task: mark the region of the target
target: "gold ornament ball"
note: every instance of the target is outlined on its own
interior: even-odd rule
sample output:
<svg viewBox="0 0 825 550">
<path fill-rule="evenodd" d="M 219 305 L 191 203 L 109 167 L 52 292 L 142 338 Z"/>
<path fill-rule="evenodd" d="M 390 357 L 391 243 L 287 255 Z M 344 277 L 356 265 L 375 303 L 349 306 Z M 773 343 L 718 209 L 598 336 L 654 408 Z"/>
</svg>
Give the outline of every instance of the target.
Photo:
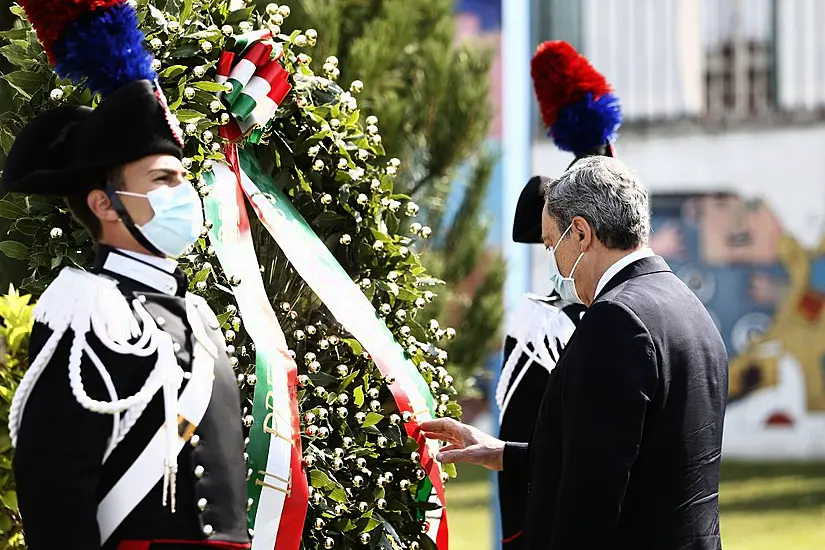
<svg viewBox="0 0 825 550">
<path fill-rule="evenodd" d="M 207 54 L 211 52 L 213 48 L 213 44 L 209 41 L 205 41 L 203 42 L 202 42 L 200 47 L 203 52 Z"/>
<path fill-rule="evenodd" d="M 308 41 L 307 37 L 303 34 L 300 34 L 295 37 L 294 41 L 294 45 L 298 47 L 305 47 L 308 45 Z"/>
</svg>

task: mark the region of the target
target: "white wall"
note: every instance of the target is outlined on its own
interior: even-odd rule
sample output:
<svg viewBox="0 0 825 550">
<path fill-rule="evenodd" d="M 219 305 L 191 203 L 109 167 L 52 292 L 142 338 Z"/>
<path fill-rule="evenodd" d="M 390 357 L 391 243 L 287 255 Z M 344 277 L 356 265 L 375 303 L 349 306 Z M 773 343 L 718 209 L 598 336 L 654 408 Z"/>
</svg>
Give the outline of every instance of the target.
<svg viewBox="0 0 825 550">
<path fill-rule="evenodd" d="M 637 173 L 651 192 L 722 191 L 736 191 L 745 196 L 759 196 L 767 201 L 784 226 L 803 245 L 815 247 L 825 232 L 825 123 L 807 127 L 787 129 L 762 129 L 714 134 L 696 134 L 669 136 L 653 133 L 646 135 L 627 133 L 621 135 L 616 148 L 618 156 Z M 557 150 L 551 142 L 544 141 L 534 145 L 532 161 L 533 173 L 552 177 L 560 174 L 571 161 L 570 155 Z"/>
</svg>

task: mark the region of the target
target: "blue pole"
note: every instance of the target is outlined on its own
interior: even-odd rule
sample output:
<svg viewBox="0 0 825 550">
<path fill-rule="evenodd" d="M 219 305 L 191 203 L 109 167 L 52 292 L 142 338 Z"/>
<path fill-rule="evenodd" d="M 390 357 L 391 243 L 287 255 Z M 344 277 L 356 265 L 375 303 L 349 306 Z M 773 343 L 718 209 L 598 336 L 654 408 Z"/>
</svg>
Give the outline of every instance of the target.
<svg viewBox="0 0 825 550">
<path fill-rule="evenodd" d="M 507 276 L 504 289 L 505 321 L 508 327 L 510 319 L 522 296 L 530 287 L 530 264 L 529 247 L 512 242 L 511 230 L 518 198 L 521 190 L 531 175 L 531 78 L 530 74 L 531 0 L 502 0 L 502 51 L 505 62 L 505 74 L 501 75 L 503 83 L 502 113 L 503 117 L 501 190 L 502 194 L 500 218 L 500 242 L 507 268 Z M 498 488 L 496 474 L 491 475 L 493 486 L 493 533 L 493 550 L 501 548 L 501 527 L 498 506 Z M 498 412 L 495 402 L 495 384 L 497 379 L 500 355 L 490 360 L 491 371 L 489 395 L 497 434 Z"/>
<path fill-rule="evenodd" d="M 531 4 L 530 0 L 508 0 L 503 3 L 503 19 L 502 48 L 506 74 L 502 75 L 503 85 L 502 188 L 500 241 L 507 265 L 507 278 L 504 291 L 506 319 L 509 319 L 523 294 L 530 289 L 530 266 L 529 247 L 512 242 L 512 225 L 519 193 L 531 175 L 531 134 L 530 130 L 531 112 L 530 40 L 531 32 L 530 20 Z"/>
</svg>

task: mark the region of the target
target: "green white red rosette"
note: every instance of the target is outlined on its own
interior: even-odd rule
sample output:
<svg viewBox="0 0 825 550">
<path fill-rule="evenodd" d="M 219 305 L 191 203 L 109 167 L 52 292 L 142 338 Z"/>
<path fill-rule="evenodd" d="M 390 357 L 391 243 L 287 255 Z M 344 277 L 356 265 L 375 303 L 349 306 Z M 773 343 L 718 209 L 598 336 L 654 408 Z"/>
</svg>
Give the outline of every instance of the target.
<svg viewBox="0 0 825 550">
<path fill-rule="evenodd" d="M 217 66 L 216 82 L 228 85 L 231 90 L 223 94 L 221 98 L 231 115 L 230 122 L 220 128 L 220 136 L 232 142 L 244 140 L 253 143 L 258 143 L 265 128 L 292 87 L 289 81 L 289 74 L 280 63 L 283 53 L 281 46 L 273 41 L 271 31 L 263 30 L 232 38 L 230 49 L 222 51 Z"/>
</svg>

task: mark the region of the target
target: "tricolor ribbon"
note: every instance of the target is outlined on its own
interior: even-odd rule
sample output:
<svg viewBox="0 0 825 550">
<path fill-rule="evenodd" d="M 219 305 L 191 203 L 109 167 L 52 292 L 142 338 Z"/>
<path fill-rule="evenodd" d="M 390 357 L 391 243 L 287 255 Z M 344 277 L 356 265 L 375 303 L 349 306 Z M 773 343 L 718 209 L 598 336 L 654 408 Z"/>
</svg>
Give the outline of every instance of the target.
<svg viewBox="0 0 825 550">
<path fill-rule="evenodd" d="M 254 532 L 252 550 L 299 550 L 308 503 L 308 485 L 302 462 L 300 423 L 297 398 L 297 367 L 289 352 L 285 336 L 265 290 L 252 240 L 243 193 L 239 184 L 236 148 L 230 145 L 226 151 L 227 164 L 217 162 L 212 171 L 203 174 L 211 192 L 204 199 L 206 218 L 212 225 L 209 236 L 224 273 L 241 281 L 233 290 L 244 325 L 255 346 L 256 360 L 255 375 L 257 379 L 253 399 L 253 424 L 250 430 L 247 452 L 251 475 L 248 482 L 248 495 L 252 500 L 249 512 L 249 524 Z"/>
<path fill-rule="evenodd" d="M 395 378 L 390 388 L 400 413 L 410 413 L 411 421 L 405 424 L 406 433 L 418 443 L 422 466 L 427 476 L 419 482 L 416 500 L 433 502 L 443 508 L 426 513 L 427 532 L 440 550 L 447 550 L 448 538 L 441 465 L 434 460 L 438 447 L 438 442 L 427 440 L 421 432 L 419 422 L 435 417 L 436 403 L 426 382 L 395 339 L 370 302 L 295 208 L 289 199 L 259 166 L 253 156 L 246 150 L 238 151 L 236 143 L 227 146 L 227 157 L 239 161 L 230 165 L 244 193 L 261 221 L 297 272 L 323 302 L 339 323 L 356 338 L 370 355 L 382 375 Z"/>
<path fill-rule="evenodd" d="M 258 143 L 263 130 L 274 115 L 278 107 L 291 89 L 289 74 L 280 63 L 283 53 L 279 46 L 270 40 L 271 36 L 263 32 L 239 36 L 234 41 L 236 51 L 226 50 L 221 53 L 217 67 L 216 82 L 231 85 L 231 90 L 221 96 L 232 116 L 229 123 L 221 127 L 219 135 L 231 142 L 238 141 L 243 138 L 252 143 Z"/>
</svg>

